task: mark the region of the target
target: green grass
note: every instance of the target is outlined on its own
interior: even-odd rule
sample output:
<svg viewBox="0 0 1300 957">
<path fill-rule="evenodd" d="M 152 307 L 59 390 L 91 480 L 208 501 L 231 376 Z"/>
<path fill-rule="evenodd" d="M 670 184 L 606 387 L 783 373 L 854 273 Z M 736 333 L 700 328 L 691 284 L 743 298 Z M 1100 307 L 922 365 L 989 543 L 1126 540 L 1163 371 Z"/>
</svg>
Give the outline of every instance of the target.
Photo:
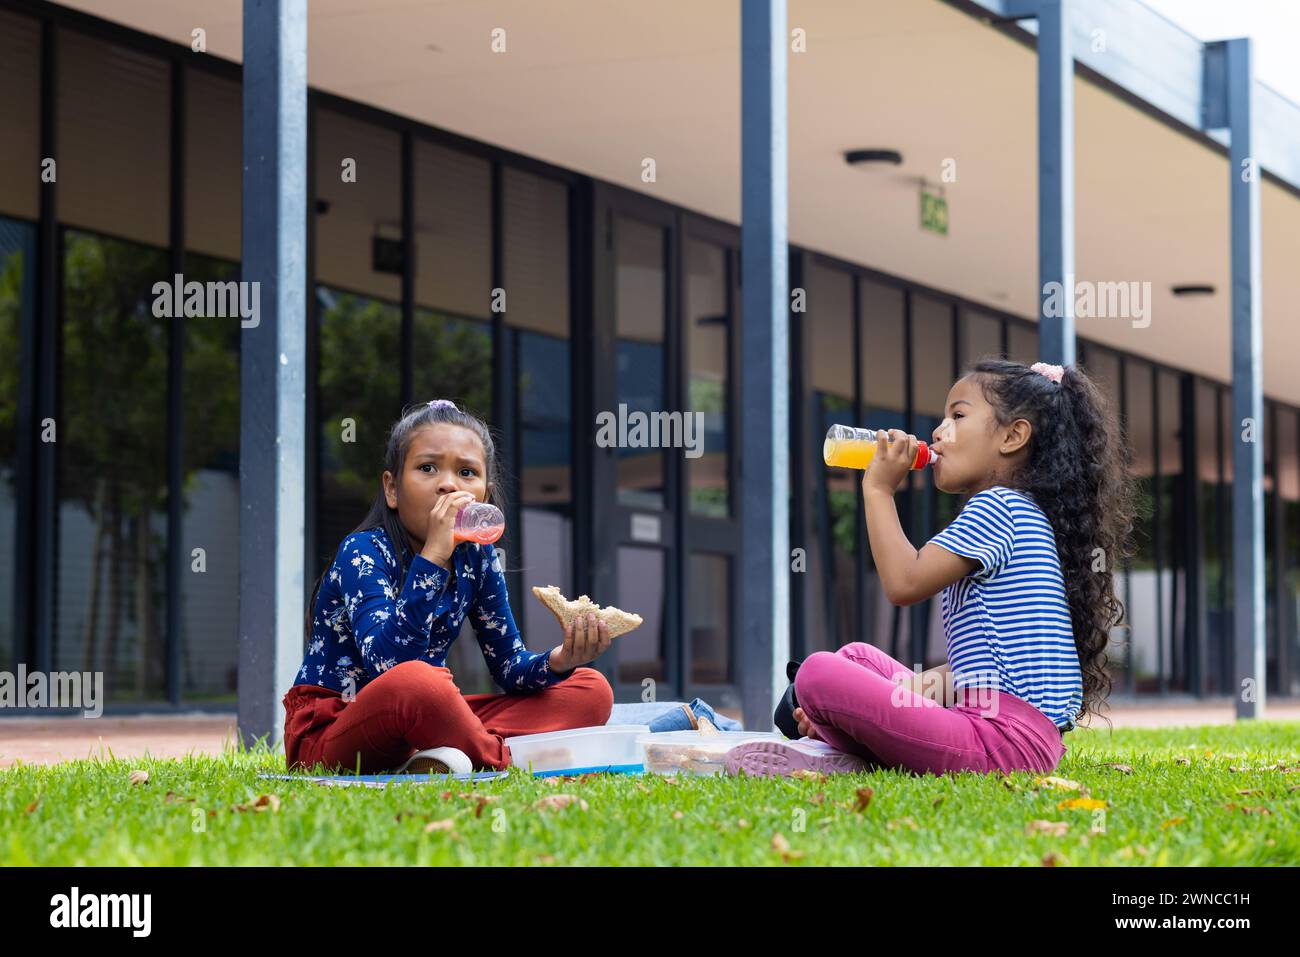
<svg viewBox="0 0 1300 957">
<path fill-rule="evenodd" d="M 596 775 L 547 783 L 513 769 L 507 779 L 476 785 L 397 785 L 386 789 L 321 787 L 307 782 L 259 781 L 258 771 L 283 771 L 283 753 L 259 749 L 179 760 L 93 760 L 50 766 L 17 765 L 0 773 L 0 865 L 381 865 L 390 864 L 1004 865 L 1294 865 L 1300 862 L 1300 722 L 1265 722 L 1160 730 L 1076 730 L 1067 736 L 1068 753 L 1054 775 L 1080 784 L 1078 792 L 1035 784 L 1035 774 L 915 776 L 889 770 L 814 780 Z M 538 811 L 535 801 L 556 794 L 572 794 L 588 805 Z M 1059 802 L 1079 797 L 1107 802 L 1104 811 L 1059 808 Z M 1066 822 L 1065 834 L 1025 833 L 1031 821 Z M 278 810 L 234 810 L 264 794 L 278 797 Z M 148 770 L 147 784 L 129 783 L 132 769 Z M 868 806 L 857 811 L 859 789 L 871 788 Z M 1131 774 L 1105 765 L 1108 761 L 1131 765 Z M 1259 769 L 1279 763 L 1297 770 Z"/>
</svg>

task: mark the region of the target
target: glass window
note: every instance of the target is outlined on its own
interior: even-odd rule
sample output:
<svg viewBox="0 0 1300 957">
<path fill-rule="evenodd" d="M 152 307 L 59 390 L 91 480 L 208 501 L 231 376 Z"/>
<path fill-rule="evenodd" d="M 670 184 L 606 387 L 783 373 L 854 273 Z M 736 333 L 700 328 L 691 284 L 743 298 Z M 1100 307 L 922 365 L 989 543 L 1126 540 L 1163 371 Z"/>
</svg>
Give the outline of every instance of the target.
<svg viewBox="0 0 1300 957">
<path fill-rule="evenodd" d="M 169 62 L 68 30 L 58 31 L 57 77 L 58 213 L 61 223 L 164 248 L 169 242 L 170 68 Z"/>
<path fill-rule="evenodd" d="M 665 557 L 666 553 L 659 549 L 634 546 L 619 546 L 618 551 L 618 594 L 624 607 L 637 609 L 644 620 L 642 625 L 617 640 L 618 681 L 639 686 L 647 678 L 663 683 L 666 675 L 665 640 Z"/>
<path fill-rule="evenodd" d="M 4 137 L 4 146 L 0 151 L 0 213 L 32 220 L 39 218 L 40 159 L 40 25 L 38 21 L 0 9 L 0 88 L 6 92 L 0 99 L 0 128 Z"/>
<path fill-rule="evenodd" d="M 401 243 L 401 179 L 400 138 L 397 133 L 326 110 L 318 110 L 316 126 L 316 269 L 319 279 L 333 288 L 393 302 L 400 302 L 400 261 L 376 260 L 376 245 L 397 243 Z M 390 352 L 390 361 L 398 355 Z"/>
<path fill-rule="evenodd" d="M 375 240 L 400 242 L 400 138 L 396 133 L 326 110 L 319 110 L 316 125 L 316 267 L 318 280 L 316 303 L 319 326 L 319 474 L 316 574 L 330 564 L 342 539 L 358 525 L 379 492 L 387 434 L 401 412 L 400 377 L 400 269 L 374 258 Z"/>
<path fill-rule="evenodd" d="M 1159 605 L 1157 593 L 1155 540 L 1155 484 L 1154 471 L 1153 370 L 1149 363 L 1129 357 L 1125 365 L 1126 387 L 1126 428 L 1133 452 L 1132 468 L 1137 487 L 1137 515 L 1134 525 L 1135 550 L 1129 578 L 1129 619 L 1133 629 L 1127 633 L 1131 642 L 1131 662 L 1137 691 L 1154 690 L 1157 680 L 1157 648 Z"/>
<path fill-rule="evenodd" d="M 1279 691 L 1287 695 L 1294 695 L 1300 685 L 1300 416 L 1294 408 L 1279 408 L 1277 448 L 1278 489 L 1282 499 L 1283 526 L 1280 532 L 1285 536 L 1282 553 L 1286 560 L 1280 597 L 1283 602 L 1280 615 L 1282 640 L 1286 643 L 1285 668 L 1279 670 Z"/>
<path fill-rule="evenodd" d="M 862 329 L 861 366 L 863 373 L 864 420 L 858 424 L 868 428 L 901 428 L 905 423 L 906 408 L 904 295 L 901 289 L 862 278 L 859 282 Z M 869 547 L 865 547 L 865 608 L 864 639 L 886 650 L 905 648 L 910 629 L 908 616 L 889 603 L 884 596 Z M 854 507 L 854 522 L 865 523 L 864 517 Z M 861 472 L 854 481 L 860 486 Z M 859 534 L 866 536 L 864 523 Z"/>
<path fill-rule="evenodd" d="M 35 310 L 35 227 L 26 223 L 0 218 L 0 671 L 12 671 L 15 661 L 26 659 L 26 649 L 20 646 L 16 625 L 15 576 L 17 561 L 26 559 L 16 555 L 17 487 L 17 408 L 21 385 L 20 363 L 23 325 Z"/>
<path fill-rule="evenodd" d="M 186 73 L 186 106 L 184 175 L 185 241 L 187 250 L 230 262 L 238 262 L 240 258 L 242 219 L 242 93 L 240 84 L 213 76 L 201 69 L 188 69 Z"/>
<path fill-rule="evenodd" d="M 728 249 L 692 238 L 686 241 L 686 314 L 689 379 L 688 413 L 701 415 L 703 428 L 701 457 L 685 459 L 689 476 L 691 513 L 724 518 L 730 513 L 728 427 L 730 329 L 728 274 Z"/>
<path fill-rule="evenodd" d="M 182 629 L 181 642 L 181 694 L 187 702 L 236 702 L 238 658 L 238 604 L 229 598 L 239 590 L 240 323 L 238 318 L 205 317 L 185 319 L 184 371 L 182 393 L 184 438 L 183 443 L 184 462 L 181 573 Z M 239 280 L 239 263 L 187 253 L 183 269 L 187 281 L 224 282 Z"/>
<path fill-rule="evenodd" d="M 153 284 L 169 274 L 167 251 L 75 230 L 65 230 L 63 251 L 62 342 L 60 363 L 61 411 L 58 423 L 59 469 L 59 539 L 54 661 L 56 670 L 104 671 L 105 700 L 114 703 L 157 701 L 165 698 L 166 549 L 168 322 L 152 315 Z"/>
<path fill-rule="evenodd" d="M 969 368 L 984 358 L 1002 358 L 1002 320 L 995 316 L 975 309 L 966 308 L 961 311 L 961 365 L 963 369 Z"/>
<path fill-rule="evenodd" d="M 68 30 L 58 33 L 56 130 L 63 269 L 61 311 L 57 591 L 54 628 L 54 661 L 57 670 L 104 671 L 106 702 L 115 703 L 158 701 L 166 696 L 166 553 L 168 322 L 153 315 L 154 283 L 168 279 L 170 63 Z"/>
<path fill-rule="evenodd" d="M 1013 320 L 1008 322 L 1008 357 L 1013 361 L 1029 365 L 1040 360 L 1039 349 L 1039 338 L 1037 325 Z"/>
<path fill-rule="evenodd" d="M 856 499 L 861 472 L 824 466 L 821 455 L 823 437 L 831 424 L 861 425 L 854 411 L 854 385 L 852 345 L 854 340 L 853 275 L 810 261 L 805 282 L 807 298 L 804 323 L 808 345 L 810 432 L 813 485 L 807 514 L 809 519 L 805 613 L 805 656 L 819 650 L 832 650 L 859 638 L 857 591 L 857 525 L 861 520 Z"/>
<path fill-rule="evenodd" d="M 731 558 L 725 555 L 696 553 L 689 557 L 688 596 L 691 660 L 691 681 L 697 684 L 723 684 L 731 682 L 729 639 L 732 632 L 730 608 L 731 584 Z"/>
<path fill-rule="evenodd" d="M 507 301 L 506 318 L 518 363 L 518 415 L 521 460 L 519 464 L 522 529 L 522 564 L 527 582 L 559 585 L 564 595 L 572 594 L 573 491 L 571 434 L 568 189 L 564 184 L 507 167 L 503 172 L 503 250 Z M 515 602 L 522 612 L 520 626 L 529 649 L 543 651 L 555 646 L 556 629 L 553 616 L 539 603 L 530 599 Z"/>
<path fill-rule="evenodd" d="M 1230 641 L 1230 623 L 1226 620 L 1223 605 L 1222 581 L 1225 570 L 1220 542 L 1227 530 L 1219 505 L 1227 502 L 1227 491 L 1219 483 L 1221 449 L 1216 410 L 1219 387 L 1214 383 L 1199 378 L 1196 383 L 1196 453 L 1197 463 L 1196 488 L 1201 554 L 1200 575 L 1203 639 L 1206 657 L 1201 666 L 1201 688 L 1208 693 L 1222 693 L 1227 687 L 1217 663 L 1221 644 Z"/>
<path fill-rule="evenodd" d="M 449 314 L 485 319 L 490 318 L 492 301 L 492 252 L 491 165 L 485 160 L 429 142 L 418 141 L 414 144 L 415 264 L 415 303 Z M 554 322 L 554 306 L 543 305 L 548 301 L 548 287 L 531 285 L 528 271 L 520 271 L 518 246 L 508 249 L 521 280 L 517 289 L 512 281 L 506 304 L 509 313 L 513 296 L 519 296 L 518 311 L 530 325 Z M 518 182 L 506 185 L 518 193 L 520 187 Z"/>
<path fill-rule="evenodd" d="M 944 419 L 948 391 L 953 383 L 953 311 L 951 306 L 921 294 L 912 294 L 912 328 L 913 434 L 928 442 L 933 441 L 933 434 Z M 939 492 L 934 484 L 932 468 L 911 472 L 909 482 L 910 494 L 905 498 L 911 512 L 909 537 L 915 547 L 919 547 L 955 517 L 960 509 L 960 498 L 956 495 Z M 907 615 L 915 627 L 926 631 L 921 647 L 925 661 L 915 663 L 926 667 L 937 654 L 947 654 L 934 643 L 943 634 L 938 601 L 926 600 L 917 610 Z"/>
<path fill-rule="evenodd" d="M 653 423 L 655 414 L 666 413 L 665 368 L 665 335 L 667 311 L 666 237 L 663 229 L 619 215 L 615 227 L 616 292 L 615 311 L 617 343 L 617 398 L 620 406 L 626 405 L 628 416 L 640 411 Z M 665 483 L 665 450 L 642 446 L 617 449 L 618 475 L 618 501 L 625 506 L 660 509 L 664 507 Z"/>
<path fill-rule="evenodd" d="M 1158 376 L 1159 401 L 1160 491 L 1159 515 L 1161 545 L 1159 590 L 1161 602 L 1160 634 L 1165 647 L 1162 659 L 1167 686 L 1172 690 L 1186 690 L 1186 573 L 1185 510 L 1182 455 L 1181 374 L 1159 369 Z"/>
</svg>

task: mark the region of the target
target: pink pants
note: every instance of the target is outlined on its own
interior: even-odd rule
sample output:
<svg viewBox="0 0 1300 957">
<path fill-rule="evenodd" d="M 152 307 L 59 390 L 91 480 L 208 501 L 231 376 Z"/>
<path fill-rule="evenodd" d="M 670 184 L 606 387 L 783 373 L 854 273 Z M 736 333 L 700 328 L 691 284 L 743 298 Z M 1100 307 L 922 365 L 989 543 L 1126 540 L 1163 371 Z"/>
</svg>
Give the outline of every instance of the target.
<svg viewBox="0 0 1300 957">
<path fill-rule="evenodd" d="M 815 735 L 838 749 L 859 755 L 877 766 L 907 769 L 918 773 L 1034 771 L 1044 773 L 1054 770 L 1065 752 L 1060 731 L 1037 707 L 1009 693 L 986 689 L 957 691 L 958 705 L 950 708 L 897 686 L 890 678 L 900 671 L 912 675 L 912 670 L 876 647 L 860 642 L 846 645 L 835 652 L 815 652 L 800 665 L 795 680 L 796 699 L 812 725 Z"/>
</svg>

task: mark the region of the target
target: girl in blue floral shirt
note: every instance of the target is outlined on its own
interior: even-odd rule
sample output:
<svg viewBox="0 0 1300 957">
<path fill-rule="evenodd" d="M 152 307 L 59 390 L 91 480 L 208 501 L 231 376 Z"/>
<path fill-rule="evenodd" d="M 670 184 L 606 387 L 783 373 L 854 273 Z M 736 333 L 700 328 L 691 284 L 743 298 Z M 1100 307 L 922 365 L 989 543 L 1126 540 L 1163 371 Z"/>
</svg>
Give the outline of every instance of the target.
<svg viewBox="0 0 1300 957">
<path fill-rule="evenodd" d="M 364 521 L 344 539 L 313 595 L 306 653 L 295 684 L 286 695 L 285 747 L 288 767 L 323 765 L 371 772 L 394 769 L 467 771 L 471 766 L 501 769 L 511 764 L 506 736 L 606 724 L 612 707 L 612 688 L 600 672 L 583 666 L 609 647 L 608 627 L 592 618 L 566 628 L 562 642 L 545 654 L 528 651 L 513 620 L 500 560 L 492 545 L 453 541 L 454 518 L 463 506 L 499 495 L 494 443 L 486 424 L 445 399 L 410 408 L 389 433 L 381 491 Z M 468 616 L 493 679 L 506 694 L 461 695 L 446 664 L 447 652 Z"/>
</svg>

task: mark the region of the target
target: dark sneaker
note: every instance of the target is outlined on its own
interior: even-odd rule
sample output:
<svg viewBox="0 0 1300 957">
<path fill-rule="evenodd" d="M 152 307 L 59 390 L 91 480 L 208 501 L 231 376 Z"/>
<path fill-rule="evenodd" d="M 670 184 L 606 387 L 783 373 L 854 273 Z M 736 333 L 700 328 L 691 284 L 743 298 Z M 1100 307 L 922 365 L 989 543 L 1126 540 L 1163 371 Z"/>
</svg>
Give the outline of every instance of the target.
<svg viewBox="0 0 1300 957">
<path fill-rule="evenodd" d="M 802 738 L 789 741 L 758 740 L 740 744 L 728 751 L 725 760 L 726 774 L 737 775 L 742 771 L 752 777 L 789 776 L 797 772 L 810 772 L 827 774 L 860 772 L 867 769 L 867 763 L 860 756 L 840 751 L 825 742 L 815 739 Z"/>
<path fill-rule="evenodd" d="M 773 717 L 773 723 L 787 738 L 796 739 L 800 737 L 797 722 L 794 717 L 794 712 L 798 705 L 795 693 L 794 680 L 798 669 L 802 662 L 793 660 L 788 662 L 786 670 L 790 684 L 776 707 Z"/>
</svg>

